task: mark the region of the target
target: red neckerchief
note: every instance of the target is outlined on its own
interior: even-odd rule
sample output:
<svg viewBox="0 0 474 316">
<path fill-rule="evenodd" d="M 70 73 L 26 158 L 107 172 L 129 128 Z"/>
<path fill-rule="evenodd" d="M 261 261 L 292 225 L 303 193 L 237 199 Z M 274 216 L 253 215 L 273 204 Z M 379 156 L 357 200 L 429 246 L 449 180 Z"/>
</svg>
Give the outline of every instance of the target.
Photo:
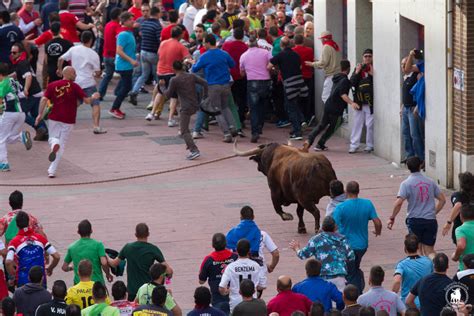
<svg viewBox="0 0 474 316">
<path fill-rule="evenodd" d="M 11 57 L 9 57 L 12 64 L 15 65 L 22 61 L 27 59 L 27 55 L 26 52 L 22 52 L 18 58 L 17 59 L 13 59 L 12 55 L 9 56 Z"/>
<path fill-rule="evenodd" d="M 325 45 L 327 45 L 333 47 L 336 51 L 340 51 L 340 49 L 336 42 L 331 39 L 327 39 L 324 44 Z"/>
<path fill-rule="evenodd" d="M 24 235 L 22 236 L 31 235 L 33 233 L 33 229 L 32 229 L 28 227 L 28 228 L 19 229 L 18 234 L 19 235 Z"/>
</svg>

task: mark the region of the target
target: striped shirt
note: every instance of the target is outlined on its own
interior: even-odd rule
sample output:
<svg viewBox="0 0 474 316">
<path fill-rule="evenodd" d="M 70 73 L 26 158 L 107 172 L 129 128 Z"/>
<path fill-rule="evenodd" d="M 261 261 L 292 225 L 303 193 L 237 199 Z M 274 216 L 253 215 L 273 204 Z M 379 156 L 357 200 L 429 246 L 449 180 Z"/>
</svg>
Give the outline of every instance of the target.
<svg viewBox="0 0 474 316">
<path fill-rule="evenodd" d="M 162 27 L 158 19 L 151 18 L 146 20 L 142 23 L 140 27 L 141 37 L 141 50 L 157 54 L 159 46 L 160 46 L 160 42 Z"/>
<path fill-rule="evenodd" d="M 69 12 L 75 14 L 78 19 L 83 22 L 84 22 L 85 17 L 86 13 L 86 9 L 89 5 L 88 0 L 70 0 L 69 3 Z"/>
</svg>

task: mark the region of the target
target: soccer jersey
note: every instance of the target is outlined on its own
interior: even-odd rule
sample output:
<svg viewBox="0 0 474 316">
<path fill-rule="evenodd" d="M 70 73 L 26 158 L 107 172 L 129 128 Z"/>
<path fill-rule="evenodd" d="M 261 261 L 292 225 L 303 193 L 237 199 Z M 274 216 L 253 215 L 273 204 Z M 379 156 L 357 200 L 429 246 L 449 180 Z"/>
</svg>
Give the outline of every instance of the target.
<svg viewBox="0 0 474 316">
<path fill-rule="evenodd" d="M 18 88 L 19 88 L 18 84 L 14 79 L 10 78 L 4 78 L 4 80 L 0 81 L 0 92 L 1 106 L 5 112 L 22 112 L 18 97 Z"/>
<path fill-rule="evenodd" d="M 18 278 L 17 286 L 20 287 L 29 282 L 28 275 L 30 269 L 34 266 L 41 266 L 44 272 L 44 285 L 46 285 L 45 260 L 45 252 L 51 255 L 57 252 L 55 249 L 46 238 L 36 233 L 28 227 L 24 229 L 20 229 L 17 236 L 11 240 L 8 246 L 8 251 L 6 260 L 13 260 L 16 254 L 17 262 L 17 280 Z"/>
<path fill-rule="evenodd" d="M 94 284 L 94 281 L 87 281 L 85 282 L 80 282 L 74 286 L 68 289 L 66 298 L 66 302 L 68 305 L 72 304 L 76 304 L 82 309 L 84 309 L 95 304 L 92 295 L 92 288 Z M 111 304 L 109 298 L 107 298 L 106 301 L 107 304 Z"/>
<path fill-rule="evenodd" d="M 252 280 L 256 287 L 262 285 L 262 278 L 260 265 L 256 262 L 250 259 L 246 258 L 243 259 L 239 258 L 238 260 L 229 264 L 226 268 L 220 282 L 219 287 L 225 288 L 229 287 L 230 291 L 229 298 L 230 309 L 232 310 L 236 305 L 242 301 L 242 297 L 239 293 L 240 282 L 244 279 L 248 279 Z M 256 299 L 256 292 L 254 296 Z"/>
<path fill-rule="evenodd" d="M 131 302 L 127 300 L 119 300 L 111 303 L 110 306 L 118 308 L 120 312 L 120 316 L 128 316 L 132 315 L 133 310 L 139 305 L 135 302 Z"/>
<path fill-rule="evenodd" d="M 137 300 L 139 305 L 148 305 L 152 304 L 152 293 L 155 287 L 156 287 L 156 283 L 152 282 L 144 284 L 138 289 L 138 291 L 136 296 L 136 300 Z M 173 298 L 169 292 L 168 291 L 164 307 L 168 309 L 168 310 L 172 310 L 176 305 Z"/>
</svg>

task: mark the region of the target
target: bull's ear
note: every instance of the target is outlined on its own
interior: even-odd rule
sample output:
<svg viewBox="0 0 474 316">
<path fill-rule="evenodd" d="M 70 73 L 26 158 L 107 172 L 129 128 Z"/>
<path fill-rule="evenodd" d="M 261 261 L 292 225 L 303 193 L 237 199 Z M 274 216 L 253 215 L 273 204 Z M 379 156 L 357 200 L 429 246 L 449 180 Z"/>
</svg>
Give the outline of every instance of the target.
<svg viewBox="0 0 474 316">
<path fill-rule="evenodd" d="M 258 162 L 259 161 L 259 157 L 255 155 L 254 156 L 250 156 L 249 159 L 250 160 L 255 160 L 253 161 Z"/>
</svg>

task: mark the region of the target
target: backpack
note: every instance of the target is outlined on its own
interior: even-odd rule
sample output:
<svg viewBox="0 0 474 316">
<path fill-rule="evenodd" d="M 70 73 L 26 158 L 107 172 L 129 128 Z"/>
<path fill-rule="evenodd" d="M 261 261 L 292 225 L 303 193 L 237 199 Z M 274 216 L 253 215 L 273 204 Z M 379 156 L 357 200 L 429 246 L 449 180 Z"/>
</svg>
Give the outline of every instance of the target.
<svg viewBox="0 0 474 316">
<path fill-rule="evenodd" d="M 373 106 L 373 80 L 372 76 L 368 76 L 366 77 L 361 79 L 357 88 L 355 91 L 355 96 L 357 100 L 363 102 L 363 104 L 367 104 L 371 106 Z"/>
</svg>

